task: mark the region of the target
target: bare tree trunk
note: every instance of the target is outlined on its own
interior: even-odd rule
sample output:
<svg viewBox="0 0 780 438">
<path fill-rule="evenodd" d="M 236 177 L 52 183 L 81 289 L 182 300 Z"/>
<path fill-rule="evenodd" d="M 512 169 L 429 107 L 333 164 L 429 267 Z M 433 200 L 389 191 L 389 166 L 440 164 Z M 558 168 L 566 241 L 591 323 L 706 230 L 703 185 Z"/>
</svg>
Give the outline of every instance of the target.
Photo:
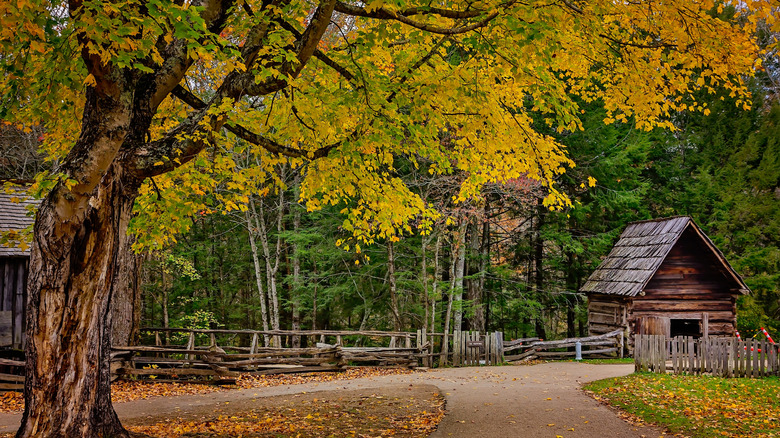
<svg viewBox="0 0 780 438">
<path fill-rule="evenodd" d="M 263 198 L 259 200 L 259 212 L 254 209 L 254 203 L 250 203 L 255 215 L 255 219 L 260 231 L 259 236 L 264 255 L 266 267 L 266 276 L 268 291 L 270 309 L 270 319 L 272 330 L 280 330 L 280 322 L 279 317 L 280 313 L 277 283 L 277 275 L 279 267 L 281 255 L 281 239 L 282 223 L 284 212 L 284 191 L 280 186 L 279 191 L 279 204 L 276 217 L 276 225 L 277 233 L 274 251 L 272 255 L 270 244 L 268 237 L 268 231 L 265 220 L 265 211 Z M 280 337 L 274 335 L 274 346 L 280 346 Z"/>
<path fill-rule="evenodd" d="M 454 325 L 455 330 L 461 330 L 463 321 L 463 303 L 464 277 L 466 250 L 466 234 L 468 221 L 464 214 L 461 218 L 456 238 L 456 245 L 454 251 L 456 258 L 452 261 L 454 262 L 452 290 L 451 293 L 454 297 L 455 304 Z"/>
<path fill-rule="evenodd" d="M 394 331 L 398 332 L 403 328 L 398 305 L 397 286 L 397 281 L 395 273 L 395 268 L 394 245 L 391 239 L 387 241 L 388 264 L 388 273 L 391 304 L 391 309 L 393 320 Z"/>
<path fill-rule="evenodd" d="M 435 331 L 436 304 L 439 297 L 438 291 L 439 281 L 442 278 L 441 265 L 439 258 L 441 247 L 441 234 L 437 234 L 434 258 L 434 281 L 432 286 L 431 309 L 431 319 L 430 323 L 431 331 Z"/>
<path fill-rule="evenodd" d="M 318 284 L 316 281 L 313 287 L 312 308 L 312 330 L 317 330 L 318 306 Z M 313 275 L 317 275 L 318 268 L 315 260 L 313 263 Z"/>
<path fill-rule="evenodd" d="M 535 281 L 536 291 L 542 304 L 542 308 L 539 315 L 535 320 L 535 329 L 537 336 L 543 339 L 547 339 L 546 331 L 544 325 L 544 313 L 547 302 L 547 298 L 544 289 L 543 260 L 544 252 L 544 242 L 542 236 L 542 229 L 544 222 L 544 217 L 542 201 L 539 198 L 537 208 L 537 217 L 536 226 L 534 234 L 534 245 L 535 255 L 534 259 L 535 265 Z"/>
<path fill-rule="evenodd" d="M 482 225 L 482 235 L 480 251 L 479 267 L 478 288 L 480 291 L 480 305 L 476 310 L 479 316 L 479 320 L 481 321 L 479 330 L 483 331 L 487 329 L 489 310 L 488 305 L 490 302 L 489 298 L 485 300 L 485 286 L 487 271 L 490 264 L 491 254 L 490 256 L 491 240 L 490 220 L 488 204 L 486 199 L 484 218 Z"/>
<path fill-rule="evenodd" d="M 421 266 L 421 272 L 423 287 L 423 292 L 421 298 L 424 310 L 423 328 L 427 333 L 429 330 L 430 298 L 429 284 L 427 262 L 427 248 L 430 238 L 422 237 L 421 254 L 422 259 Z"/>
<path fill-rule="evenodd" d="M 37 216 L 28 283 L 25 408 L 17 437 L 92 437 L 101 436 L 124 437 L 129 435 L 122 426 L 111 404 L 110 388 L 111 304 L 116 284 L 115 279 L 118 254 L 122 248 L 120 236 L 125 234 L 137 187 L 123 185 L 120 165 L 112 164 L 94 190 L 87 194 L 72 193 L 61 182 L 42 203 Z"/>
<path fill-rule="evenodd" d="M 259 295 L 261 311 L 261 319 L 263 330 L 269 331 L 268 311 L 266 303 L 266 296 L 262 281 L 262 268 L 260 263 L 258 250 L 256 242 L 256 234 L 260 231 L 258 230 L 256 216 L 253 220 L 252 214 L 256 214 L 252 198 L 249 198 L 250 207 L 245 214 L 254 268 L 254 272 L 257 290 Z M 267 346 L 269 341 L 267 334 L 264 337 L 264 345 Z"/>
<path fill-rule="evenodd" d="M 469 225 L 468 266 L 467 294 L 472 310 L 471 315 L 468 319 L 468 326 L 470 330 L 484 331 L 485 323 L 483 301 L 484 269 L 486 267 L 482 259 L 484 242 L 483 230 L 480 223 L 480 217 L 475 215 L 471 220 Z"/>
<path fill-rule="evenodd" d="M 299 243 L 294 240 L 292 244 L 293 258 L 293 283 L 290 293 L 290 297 L 292 304 L 292 330 L 297 331 L 301 329 L 301 290 L 302 284 L 300 271 L 301 267 L 300 253 L 301 251 Z M 291 205 L 293 212 L 293 233 L 297 236 L 300 230 L 301 218 L 301 208 L 297 204 L 300 195 L 301 173 L 297 171 L 293 182 L 295 189 L 294 199 Z M 293 348 L 299 348 L 301 345 L 301 337 L 296 335 L 292 339 L 292 344 Z"/>
<path fill-rule="evenodd" d="M 440 365 L 446 365 L 449 352 L 449 337 L 453 308 L 453 303 L 456 292 L 456 279 L 457 249 L 456 245 L 450 245 L 450 260 L 451 258 L 449 274 L 450 285 L 448 293 L 448 298 L 445 316 L 443 326 L 443 338 L 442 351 L 440 359 Z M 457 236 L 454 237 L 453 243 L 457 241 Z"/>
</svg>

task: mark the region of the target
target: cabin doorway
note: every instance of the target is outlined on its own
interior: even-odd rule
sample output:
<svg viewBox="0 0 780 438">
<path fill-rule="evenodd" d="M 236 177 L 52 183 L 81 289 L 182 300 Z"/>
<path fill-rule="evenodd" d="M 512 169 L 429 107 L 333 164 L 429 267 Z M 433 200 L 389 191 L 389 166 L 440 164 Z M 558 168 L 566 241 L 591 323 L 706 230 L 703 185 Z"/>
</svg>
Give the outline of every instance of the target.
<svg viewBox="0 0 780 438">
<path fill-rule="evenodd" d="M 697 338 L 702 337 L 702 321 L 698 319 L 670 319 L 670 337 L 683 336 L 689 336 Z"/>
</svg>

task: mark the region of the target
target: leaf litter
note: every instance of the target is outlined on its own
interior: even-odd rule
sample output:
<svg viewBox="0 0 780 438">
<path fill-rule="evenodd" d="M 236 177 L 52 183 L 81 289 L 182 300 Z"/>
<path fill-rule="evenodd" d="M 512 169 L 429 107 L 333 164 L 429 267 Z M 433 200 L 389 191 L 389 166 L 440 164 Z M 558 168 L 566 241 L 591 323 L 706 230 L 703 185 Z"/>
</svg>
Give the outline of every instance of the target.
<svg viewBox="0 0 780 438">
<path fill-rule="evenodd" d="M 197 417 L 162 417 L 150 422 L 135 424 L 129 421 L 127 427 L 135 436 L 183 438 L 272 437 L 347 437 L 364 438 L 387 437 L 419 438 L 426 437 L 436 428 L 444 415 L 444 398 L 432 387 L 386 388 L 381 390 L 333 391 L 326 393 L 310 393 L 253 399 L 251 404 L 236 403 Z M 242 374 L 235 385 L 224 386 L 190 383 L 143 381 L 117 381 L 112 384 L 112 399 L 115 404 L 134 400 L 228 391 L 232 390 L 336 381 L 386 375 L 414 373 L 413 369 L 361 367 L 348 369 L 340 373 L 321 373 L 264 375 Z M 24 402 L 21 393 L 8 392 L 0 396 L 0 412 L 17 412 L 23 410 Z"/>
</svg>

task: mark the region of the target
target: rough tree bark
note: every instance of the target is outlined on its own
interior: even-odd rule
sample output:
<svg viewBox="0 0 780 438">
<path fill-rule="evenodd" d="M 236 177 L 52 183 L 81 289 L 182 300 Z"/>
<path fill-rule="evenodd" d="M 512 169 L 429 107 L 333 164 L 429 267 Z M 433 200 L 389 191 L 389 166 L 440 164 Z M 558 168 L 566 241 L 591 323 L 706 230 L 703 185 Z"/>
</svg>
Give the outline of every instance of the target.
<svg viewBox="0 0 780 438">
<path fill-rule="evenodd" d="M 134 192 L 124 193 L 120 166 L 112 165 L 98 187 L 75 208 L 63 190 L 55 190 L 42 205 L 36 220 L 36 235 L 31 260 L 31 274 L 28 292 L 27 357 L 25 391 L 25 410 L 17 437 L 52 437 L 127 436 L 112 406 L 110 396 L 111 300 L 116 288 L 115 273 L 119 256 L 121 227 L 126 225 L 135 197 Z"/>
<path fill-rule="evenodd" d="M 111 308 L 112 334 L 112 345 L 116 346 L 125 345 L 133 345 L 137 344 L 141 315 L 141 305 L 142 297 L 140 287 L 140 269 L 141 265 L 140 256 L 132 252 L 132 246 L 135 240 L 133 236 L 123 232 L 119 237 L 119 248 L 117 258 L 117 270 L 113 284 L 114 291 Z M 131 211 L 123 211 L 120 216 L 123 220 L 131 218 Z M 118 224 L 120 229 L 127 229 L 127 222 Z M 132 204 L 123 207 L 133 207 Z"/>
</svg>

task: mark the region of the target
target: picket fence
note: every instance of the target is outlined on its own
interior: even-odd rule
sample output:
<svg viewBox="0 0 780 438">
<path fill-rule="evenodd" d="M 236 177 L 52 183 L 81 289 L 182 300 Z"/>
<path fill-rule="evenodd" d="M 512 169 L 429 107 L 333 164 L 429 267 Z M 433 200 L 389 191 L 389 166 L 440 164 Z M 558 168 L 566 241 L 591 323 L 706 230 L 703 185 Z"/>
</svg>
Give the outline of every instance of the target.
<svg viewBox="0 0 780 438">
<path fill-rule="evenodd" d="M 697 338 L 680 336 L 671 338 L 661 335 L 636 335 L 634 354 L 636 370 L 663 373 L 671 372 L 677 374 L 708 374 L 724 377 L 759 377 L 780 375 L 779 345 L 763 340 L 749 339 L 745 340 L 729 337 L 715 337 Z"/>
</svg>

